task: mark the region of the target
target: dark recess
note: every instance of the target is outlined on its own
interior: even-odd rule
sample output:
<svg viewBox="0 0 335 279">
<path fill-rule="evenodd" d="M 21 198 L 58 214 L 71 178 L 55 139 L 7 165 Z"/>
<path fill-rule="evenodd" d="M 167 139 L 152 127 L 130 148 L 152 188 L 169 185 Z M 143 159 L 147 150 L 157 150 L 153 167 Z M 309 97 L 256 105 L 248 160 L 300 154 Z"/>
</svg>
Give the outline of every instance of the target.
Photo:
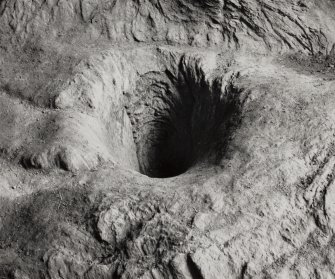
<svg viewBox="0 0 335 279">
<path fill-rule="evenodd" d="M 141 172 L 151 177 L 160 178 L 174 177 L 183 174 L 198 163 L 213 164 L 222 158 L 226 144 L 232 129 L 236 124 L 239 108 L 236 98 L 238 91 L 232 87 L 230 91 L 222 95 L 221 84 L 219 80 L 210 85 L 201 77 L 197 83 L 185 73 L 180 75 L 175 79 L 169 78 L 169 82 L 161 81 L 167 78 L 144 77 L 151 81 L 146 89 L 146 98 L 159 98 L 161 105 L 154 107 L 154 113 L 143 113 L 142 118 L 136 123 L 147 123 L 139 127 L 140 124 L 134 125 L 134 129 L 140 136 L 137 142 L 138 156 Z M 165 76 L 165 72 L 160 74 Z"/>
</svg>

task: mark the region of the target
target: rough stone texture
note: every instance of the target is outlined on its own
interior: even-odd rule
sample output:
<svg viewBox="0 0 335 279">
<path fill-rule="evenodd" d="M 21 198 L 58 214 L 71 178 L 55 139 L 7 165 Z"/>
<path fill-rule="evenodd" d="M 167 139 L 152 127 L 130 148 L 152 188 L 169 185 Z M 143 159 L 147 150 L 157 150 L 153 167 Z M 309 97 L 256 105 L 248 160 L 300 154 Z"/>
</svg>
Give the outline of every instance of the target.
<svg viewBox="0 0 335 279">
<path fill-rule="evenodd" d="M 146 279 L 279 278 L 335 278 L 335 158 L 334 132 L 335 128 L 335 5 L 333 1 L 273 0 L 172 0 L 98 0 L 0 0 L 0 278 L 30 279 L 47 278 L 53 279 L 138 278 Z"/>
<path fill-rule="evenodd" d="M 47 37 L 62 42 L 70 40 L 97 41 L 104 37 L 112 42 L 164 42 L 197 46 L 223 46 L 227 47 L 242 46 L 248 41 L 248 48 L 263 46 L 276 49 L 296 49 L 313 52 L 330 50 L 334 41 L 334 37 L 331 26 L 333 17 L 331 1 L 317 1 L 295 0 L 287 1 L 215 0 L 201 1 L 179 0 L 168 1 L 164 0 L 135 0 L 117 1 L 101 0 L 97 1 L 87 0 L 74 0 L 66 1 L 54 0 L 46 1 L 22 0 L 18 1 L 2 0 L 0 4 L 1 22 L 1 29 L 4 34 L 12 33 L 17 35 L 19 40 L 28 40 L 43 37 Z"/>
</svg>

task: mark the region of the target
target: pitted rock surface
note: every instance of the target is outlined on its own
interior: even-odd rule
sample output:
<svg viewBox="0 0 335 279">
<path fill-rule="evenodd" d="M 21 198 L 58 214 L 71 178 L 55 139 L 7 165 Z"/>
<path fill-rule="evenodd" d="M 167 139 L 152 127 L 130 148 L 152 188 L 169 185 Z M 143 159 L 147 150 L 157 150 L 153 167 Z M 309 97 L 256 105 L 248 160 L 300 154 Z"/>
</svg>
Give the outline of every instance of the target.
<svg viewBox="0 0 335 279">
<path fill-rule="evenodd" d="M 0 278 L 31 279 L 47 278 L 54 279 L 138 278 L 147 279 L 175 278 L 180 279 L 252 278 L 335 278 L 335 156 L 335 4 L 329 0 L 270 0 L 123 0 L 0 0 Z"/>
</svg>

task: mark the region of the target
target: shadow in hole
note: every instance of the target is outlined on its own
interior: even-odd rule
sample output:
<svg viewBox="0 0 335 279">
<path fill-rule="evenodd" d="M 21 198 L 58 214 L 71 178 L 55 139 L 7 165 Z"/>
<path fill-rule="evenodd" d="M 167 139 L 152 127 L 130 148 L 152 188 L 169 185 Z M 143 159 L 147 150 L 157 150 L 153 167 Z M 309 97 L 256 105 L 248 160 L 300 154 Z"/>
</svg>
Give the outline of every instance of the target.
<svg viewBox="0 0 335 279">
<path fill-rule="evenodd" d="M 185 172 L 198 163 L 208 163 L 213 164 L 221 160 L 233 127 L 236 125 L 239 113 L 239 105 L 236 100 L 239 92 L 235 88 L 231 87 L 229 92 L 222 96 L 220 80 L 216 81 L 210 86 L 203 78 L 197 84 L 185 75 L 180 75 L 177 80 L 169 80 L 174 84 L 173 88 L 169 88 L 167 82 L 157 87 L 165 89 L 156 93 L 154 85 L 149 86 L 148 91 L 156 97 L 158 96 L 165 105 L 155 109 L 155 114 L 151 115 L 152 121 L 148 122 L 146 129 L 143 129 L 144 135 L 141 143 L 142 145 L 138 154 L 141 172 L 151 177 L 160 178 L 164 178 L 177 176 Z"/>
</svg>

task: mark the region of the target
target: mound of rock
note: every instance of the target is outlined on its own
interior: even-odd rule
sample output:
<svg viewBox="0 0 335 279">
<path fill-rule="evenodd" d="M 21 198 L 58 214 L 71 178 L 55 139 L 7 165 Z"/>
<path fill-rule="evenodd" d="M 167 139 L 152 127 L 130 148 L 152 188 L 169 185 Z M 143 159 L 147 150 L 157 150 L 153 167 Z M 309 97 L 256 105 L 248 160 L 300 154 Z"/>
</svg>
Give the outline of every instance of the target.
<svg viewBox="0 0 335 279">
<path fill-rule="evenodd" d="M 29 279 L 47 278 L 54 279 L 136 278 L 149 279 L 173 278 L 182 279 L 251 278 L 335 278 L 335 204 L 334 199 L 335 135 L 335 4 L 329 0 L 316 1 L 290 0 L 196 0 L 98 0 L 0 0 L 0 278 Z"/>
</svg>

